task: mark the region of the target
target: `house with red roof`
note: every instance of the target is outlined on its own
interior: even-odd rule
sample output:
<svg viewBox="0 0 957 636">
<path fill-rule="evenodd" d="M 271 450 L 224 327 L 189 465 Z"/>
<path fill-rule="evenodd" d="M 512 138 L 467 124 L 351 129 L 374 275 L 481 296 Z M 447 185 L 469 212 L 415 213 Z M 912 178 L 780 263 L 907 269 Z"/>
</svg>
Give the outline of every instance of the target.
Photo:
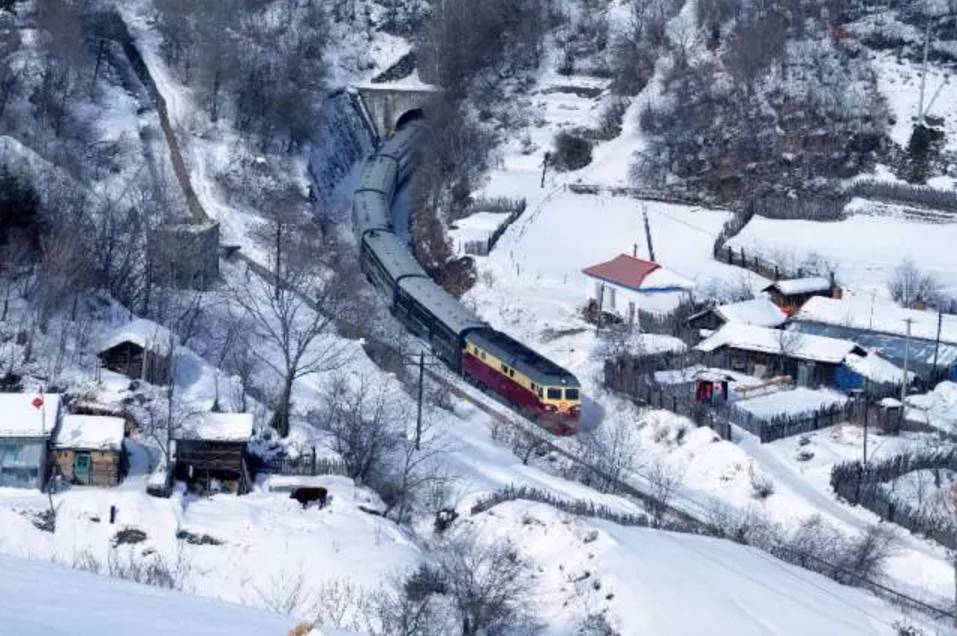
<svg viewBox="0 0 957 636">
<path fill-rule="evenodd" d="M 615 259 L 584 268 L 582 272 L 586 278 L 586 304 L 596 309 L 600 306 L 604 314 L 613 314 L 633 324 L 639 310 L 660 313 L 671 311 L 682 301 L 689 298 L 694 285 L 692 281 L 653 262 L 620 253 Z"/>
</svg>

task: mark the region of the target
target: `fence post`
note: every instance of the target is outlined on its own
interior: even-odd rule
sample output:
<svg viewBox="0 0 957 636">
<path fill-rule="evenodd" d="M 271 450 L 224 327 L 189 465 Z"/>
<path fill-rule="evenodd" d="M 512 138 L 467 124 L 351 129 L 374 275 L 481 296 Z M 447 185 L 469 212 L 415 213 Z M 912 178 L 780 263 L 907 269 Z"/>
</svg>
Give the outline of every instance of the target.
<svg viewBox="0 0 957 636">
<path fill-rule="evenodd" d="M 313 476 L 317 476 L 317 455 L 315 447 L 313 445 L 311 456 L 311 471 Z"/>
<path fill-rule="evenodd" d="M 677 403 L 677 397 L 673 395 L 672 398 L 672 411 L 677 414 L 678 414 Z"/>
</svg>

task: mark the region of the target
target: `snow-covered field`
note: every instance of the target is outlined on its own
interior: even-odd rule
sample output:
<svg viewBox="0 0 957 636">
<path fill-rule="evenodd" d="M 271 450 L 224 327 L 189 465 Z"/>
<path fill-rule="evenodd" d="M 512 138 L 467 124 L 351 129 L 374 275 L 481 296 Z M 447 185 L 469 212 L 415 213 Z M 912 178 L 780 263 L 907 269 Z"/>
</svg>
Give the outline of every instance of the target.
<svg viewBox="0 0 957 636">
<path fill-rule="evenodd" d="M 841 221 L 826 223 L 802 220 L 779 220 L 756 217 L 736 236 L 727 243 L 731 247 L 745 249 L 748 254 L 757 254 L 789 268 L 795 268 L 808 261 L 822 259 L 835 265 L 838 282 L 854 291 L 888 296 L 887 283 L 890 274 L 905 259 L 910 259 L 922 270 L 932 273 L 939 278 L 947 293 L 957 293 L 957 257 L 951 248 L 957 233 L 957 223 L 944 224 L 924 223 L 897 217 L 855 215 Z"/>
</svg>

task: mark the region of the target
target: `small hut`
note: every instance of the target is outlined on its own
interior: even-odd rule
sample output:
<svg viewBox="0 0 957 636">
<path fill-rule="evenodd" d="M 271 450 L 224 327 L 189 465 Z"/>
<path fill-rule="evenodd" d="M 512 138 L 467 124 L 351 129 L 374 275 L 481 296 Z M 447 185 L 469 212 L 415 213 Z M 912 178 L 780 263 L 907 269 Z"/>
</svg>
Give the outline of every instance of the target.
<svg viewBox="0 0 957 636">
<path fill-rule="evenodd" d="M 0 395 L 0 487 L 27 488 L 43 489 L 48 477 L 48 448 L 50 439 L 56 434 L 60 419 L 60 396 L 55 394 L 6 393 Z"/>
<path fill-rule="evenodd" d="M 241 495 L 250 491 L 252 480 L 246 459 L 248 443 L 253 431 L 253 415 L 248 413 L 210 413 L 202 414 L 183 425 L 176 435 L 175 478 L 210 491 L 222 488 Z"/>
<path fill-rule="evenodd" d="M 762 290 L 768 293 L 773 303 L 780 307 L 783 312 L 789 316 L 799 311 L 807 301 L 814 297 L 829 297 L 840 298 L 843 291 L 836 285 L 833 275 L 831 278 L 819 277 L 809 277 L 776 281 Z"/>
<path fill-rule="evenodd" d="M 66 481 L 73 484 L 109 487 L 117 485 L 126 474 L 127 466 L 127 458 L 124 445 L 125 431 L 125 422 L 122 418 L 103 416 L 79 415 L 64 415 L 53 446 L 55 462 L 60 473 Z"/>
<path fill-rule="evenodd" d="M 176 338 L 169 330 L 149 320 L 137 319 L 114 330 L 102 343 L 98 355 L 105 368 L 134 379 L 139 379 L 155 385 L 167 385 L 171 378 L 172 358 L 176 343 Z"/>
</svg>

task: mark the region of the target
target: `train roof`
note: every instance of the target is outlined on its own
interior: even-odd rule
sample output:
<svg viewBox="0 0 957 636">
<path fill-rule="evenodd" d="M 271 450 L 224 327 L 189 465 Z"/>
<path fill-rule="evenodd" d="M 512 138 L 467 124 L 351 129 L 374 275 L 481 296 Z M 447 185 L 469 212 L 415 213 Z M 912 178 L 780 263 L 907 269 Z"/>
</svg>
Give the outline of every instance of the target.
<svg viewBox="0 0 957 636">
<path fill-rule="evenodd" d="M 396 160 L 403 160 L 415 146 L 421 133 L 421 124 L 411 123 L 396 131 L 390 139 L 384 143 L 376 154 L 379 156 L 394 158 Z"/>
<path fill-rule="evenodd" d="M 471 311 L 462 305 L 459 300 L 448 293 L 429 278 L 405 278 L 399 284 L 401 288 L 430 312 L 440 321 L 450 329 L 460 336 L 469 329 L 487 327 L 487 324 Z"/>
<path fill-rule="evenodd" d="M 374 230 L 365 235 L 364 239 L 392 280 L 396 281 L 400 276 L 410 276 L 427 277 L 429 276 L 409 252 L 409 247 L 405 242 L 390 231 Z"/>
<path fill-rule="evenodd" d="M 359 235 L 368 230 L 381 228 L 386 229 L 390 228 L 389 205 L 384 194 L 377 191 L 365 190 L 355 192 L 353 199 L 353 217 L 355 228 Z"/>
<path fill-rule="evenodd" d="M 357 191 L 372 190 L 382 192 L 391 198 L 396 183 L 397 163 L 392 157 L 376 154 L 368 159 L 363 169 Z"/>
<path fill-rule="evenodd" d="M 486 328 L 469 332 L 466 337 L 467 341 L 492 354 L 520 372 L 526 375 L 537 383 L 547 386 L 560 385 L 572 387 L 580 387 L 580 383 L 575 376 L 565 369 L 506 334 L 490 328 Z"/>
</svg>

